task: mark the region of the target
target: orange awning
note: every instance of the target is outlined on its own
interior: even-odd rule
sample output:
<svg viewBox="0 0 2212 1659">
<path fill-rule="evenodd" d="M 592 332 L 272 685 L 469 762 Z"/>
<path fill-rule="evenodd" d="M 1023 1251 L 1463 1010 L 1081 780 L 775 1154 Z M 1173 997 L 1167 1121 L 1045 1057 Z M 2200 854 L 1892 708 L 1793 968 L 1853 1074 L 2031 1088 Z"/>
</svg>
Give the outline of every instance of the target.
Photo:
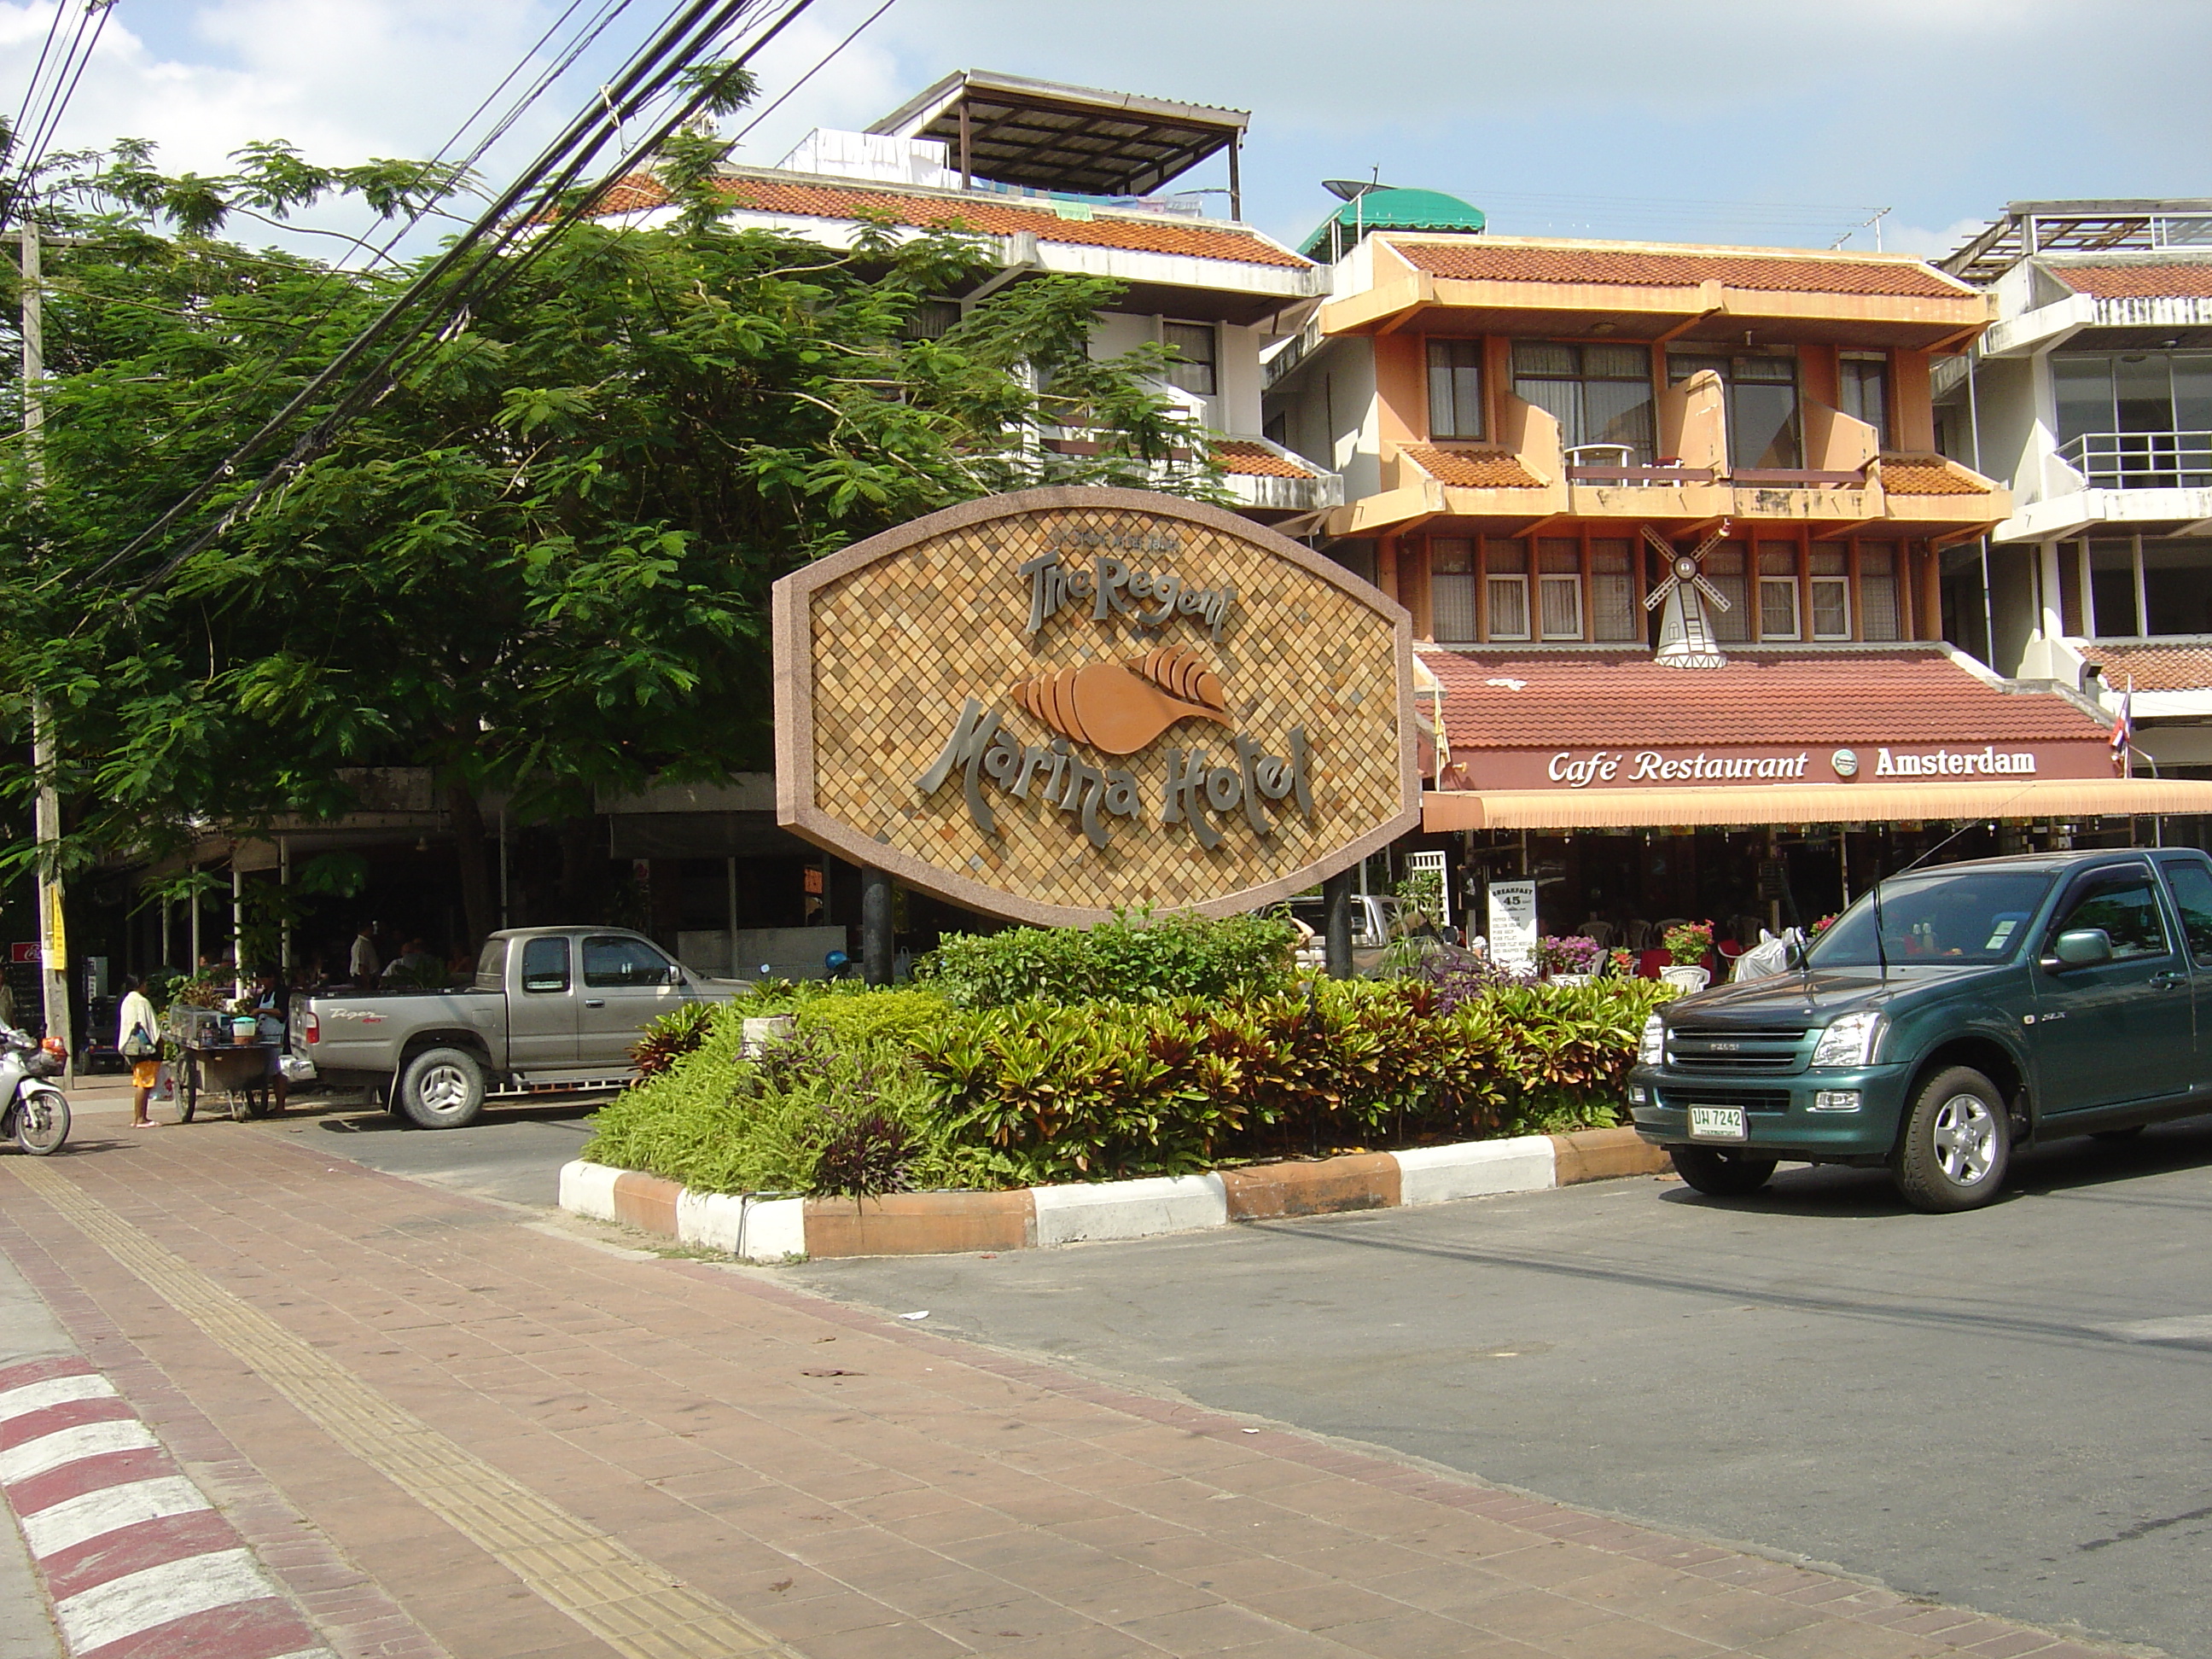
<svg viewBox="0 0 2212 1659">
<path fill-rule="evenodd" d="M 1429 831 L 1466 830 L 1528 830 L 1938 820 L 2076 818 L 2100 816 L 2212 813 L 2212 781 L 2118 778 L 1899 784 L 1814 784 L 1737 788 L 1479 791 L 1433 791 L 1424 793 L 1423 829 Z"/>
</svg>

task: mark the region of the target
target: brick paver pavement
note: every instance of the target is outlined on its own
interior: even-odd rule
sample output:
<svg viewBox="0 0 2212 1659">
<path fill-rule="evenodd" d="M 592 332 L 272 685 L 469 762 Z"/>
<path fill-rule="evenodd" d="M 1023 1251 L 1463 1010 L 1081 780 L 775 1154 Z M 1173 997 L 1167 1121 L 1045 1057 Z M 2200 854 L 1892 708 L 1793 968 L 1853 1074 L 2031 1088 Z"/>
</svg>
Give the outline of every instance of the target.
<svg viewBox="0 0 2212 1659">
<path fill-rule="evenodd" d="M 2078 1659 L 2102 1650 L 1773 1560 L 1649 1530 L 1317 1439 L 1109 1386 L 801 1293 L 765 1272 L 594 1247 L 526 1214 L 315 1156 L 310 1129 L 210 1123 L 127 1137 L 98 1121 L 54 1160 L 0 1159 L 0 1245 L 347 1656 L 519 1659 L 715 1650 L 591 1609 L 684 1606 L 729 1644 L 829 1659 L 983 1653 L 1073 1659 L 1206 1654 L 1523 1659 L 1904 1659 L 1949 1654 Z M 549 1541 L 514 1540 L 527 1525 L 561 1532 Z"/>
</svg>

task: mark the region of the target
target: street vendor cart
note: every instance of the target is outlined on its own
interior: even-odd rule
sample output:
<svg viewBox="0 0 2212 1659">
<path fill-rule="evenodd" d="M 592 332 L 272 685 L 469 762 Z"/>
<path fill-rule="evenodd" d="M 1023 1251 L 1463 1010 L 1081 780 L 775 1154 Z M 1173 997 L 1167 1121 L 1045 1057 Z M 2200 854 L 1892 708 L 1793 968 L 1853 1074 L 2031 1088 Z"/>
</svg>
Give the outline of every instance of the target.
<svg viewBox="0 0 2212 1659">
<path fill-rule="evenodd" d="M 180 1121 L 192 1122 L 201 1094 L 225 1095 L 233 1121 L 269 1116 L 276 1109 L 270 1058 L 279 1045 L 263 1042 L 244 1043 L 186 1041 L 181 1043 L 177 1072 Z"/>
</svg>

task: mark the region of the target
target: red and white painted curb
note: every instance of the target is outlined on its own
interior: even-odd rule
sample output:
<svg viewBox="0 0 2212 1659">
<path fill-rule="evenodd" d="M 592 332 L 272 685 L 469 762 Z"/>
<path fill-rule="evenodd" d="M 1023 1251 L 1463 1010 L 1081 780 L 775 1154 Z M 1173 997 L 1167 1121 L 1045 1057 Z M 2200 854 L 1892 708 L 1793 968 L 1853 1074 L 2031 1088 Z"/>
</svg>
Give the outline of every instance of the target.
<svg viewBox="0 0 2212 1659">
<path fill-rule="evenodd" d="M 56 1624 L 71 1659 L 331 1659 L 328 1649 L 196 1484 L 185 1476 L 127 1401 L 82 1358 L 41 1359 L 0 1370 L 0 1484 L 47 1589 Z"/>
<path fill-rule="evenodd" d="M 1231 1169 L 1201 1175 L 979 1192 L 908 1193 L 866 1200 L 702 1194 L 659 1177 L 578 1160 L 561 1170 L 558 1202 L 571 1212 L 661 1233 L 684 1243 L 764 1263 L 811 1257 L 994 1251 L 1137 1238 L 1259 1221 L 1519 1193 L 1665 1170 L 1667 1156 L 1626 1127 L 1523 1137 Z"/>
</svg>

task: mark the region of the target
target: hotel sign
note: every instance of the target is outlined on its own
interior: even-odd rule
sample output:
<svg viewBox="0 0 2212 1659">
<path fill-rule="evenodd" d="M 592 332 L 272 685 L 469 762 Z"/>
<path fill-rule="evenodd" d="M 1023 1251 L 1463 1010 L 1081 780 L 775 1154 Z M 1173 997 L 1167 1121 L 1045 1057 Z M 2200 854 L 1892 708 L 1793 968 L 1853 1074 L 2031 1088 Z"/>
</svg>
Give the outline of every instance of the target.
<svg viewBox="0 0 2212 1659">
<path fill-rule="evenodd" d="M 902 526 L 783 579 L 775 592 L 779 817 L 787 826 L 848 860 L 886 869 L 904 884 L 988 914 L 1039 923 L 1082 923 L 1132 906 L 1232 914 L 1309 887 L 1418 825 L 1419 782 L 1411 708 L 1411 629 L 1405 611 L 1328 560 L 1220 509 L 1139 491 L 1059 489 L 988 498 Z"/>
</svg>

